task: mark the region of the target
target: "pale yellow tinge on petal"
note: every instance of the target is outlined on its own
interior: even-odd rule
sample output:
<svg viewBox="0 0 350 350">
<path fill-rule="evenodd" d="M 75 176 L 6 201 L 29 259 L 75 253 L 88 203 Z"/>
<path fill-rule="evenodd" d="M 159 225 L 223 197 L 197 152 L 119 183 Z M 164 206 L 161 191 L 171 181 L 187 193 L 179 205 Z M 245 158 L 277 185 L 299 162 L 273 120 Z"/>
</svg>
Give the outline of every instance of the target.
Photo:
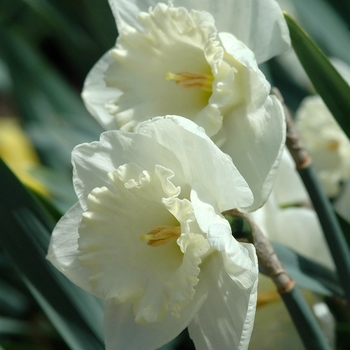
<svg viewBox="0 0 350 350">
<path fill-rule="evenodd" d="M 104 187 L 95 187 L 87 197 L 87 209 L 83 214 L 79 230 L 79 262 L 90 272 L 89 283 L 94 294 L 104 301 L 112 298 L 119 304 L 132 303 L 136 324 L 146 325 L 161 322 L 168 315 L 179 317 L 182 311 L 194 298 L 201 270 L 202 257 L 206 257 L 211 246 L 203 235 L 195 219 L 191 202 L 177 197 L 185 191 L 172 180 L 175 174 L 173 170 L 160 165 L 155 165 L 153 170 L 147 170 L 134 163 L 126 163 L 108 174 L 109 183 Z M 137 221 L 134 217 L 137 212 Z"/>
<path fill-rule="evenodd" d="M 198 88 L 207 92 L 212 92 L 212 84 L 214 80 L 214 76 L 200 73 L 190 72 L 185 71 L 180 73 L 174 74 L 170 72 L 167 73 L 165 79 L 173 81 L 178 85 L 180 85 L 183 89 L 194 88 Z"/>
<path fill-rule="evenodd" d="M 333 141 L 329 141 L 328 145 L 328 149 L 331 151 L 336 151 L 338 150 L 340 146 L 340 142 L 339 142 L 336 140 L 331 140 Z"/>
<path fill-rule="evenodd" d="M 151 230 L 148 234 L 140 236 L 143 241 L 148 241 L 147 244 L 153 247 L 158 247 L 177 240 L 180 237 L 181 233 L 181 227 L 179 226 L 171 227 L 173 226 L 158 226 Z"/>
</svg>

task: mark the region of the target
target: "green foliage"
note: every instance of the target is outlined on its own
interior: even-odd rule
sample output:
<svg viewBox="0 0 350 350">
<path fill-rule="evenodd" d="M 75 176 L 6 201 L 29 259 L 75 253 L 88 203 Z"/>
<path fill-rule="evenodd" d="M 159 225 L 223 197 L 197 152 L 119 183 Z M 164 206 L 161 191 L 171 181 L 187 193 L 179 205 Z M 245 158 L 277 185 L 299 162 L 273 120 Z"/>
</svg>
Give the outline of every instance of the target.
<svg viewBox="0 0 350 350">
<path fill-rule="evenodd" d="M 51 266 L 45 259 L 51 232 L 60 215 L 76 200 L 71 181 L 70 153 L 75 144 L 97 140 L 102 130 L 85 109 L 79 96 L 85 76 L 93 65 L 104 52 L 114 45 L 117 34 L 114 21 L 107 0 L 80 0 L 72 1 L 50 0 L 2 0 L 0 15 L 0 59 L 9 72 L 8 79 L 4 84 L 4 75 L 0 75 L 0 102 L 9 100 L 10 114 L 20 117 L 45 166 L 36 168 L 33 173 L 50 191 L 54 204 L 49 200 L 27 191 L 9 171 L 4 164 L 0 163 L 0 280 L 0 345 L 7 349 L 46 349 L 32 344 L 30 335 L 33 331 L 29 314 L 41 310 L 28 292 L 28 289 L 71 349 L 103 349 L 103 337 L 101 328 L 102 307 L 98 301 L 75 286 Z M 286 16 L 292 36 L 293 45 L 311 80 L 346 133 L 350 136 L 350 109 L 349 88 L 315 44 L 291 18 Z M 350 64 L 350 37 L 348 28 L 344 20 L 349 15 L 350 7 L 341 0 L 293 0 L 301 23 L 311 36 L 328 56 L 336 56 Z M 343 294 L 333 272 L 299 255 L 282 245 L 274 244 L 276 252 L 291 275 L 301 287 L 329 297 Z M 280 88 L 288 105 L 295 109 L 308 91 L 292 82 L 285 68 L 276 60 L 265 66 L 265 71 L 271 78 L 271 82 Z M 39 331 L 55 341 L 60 338 L 52 327 L 47 326 Z M 185 348 L 186 340 L 175 340 L 163 348 L 170 349 Z M 350 334 L 346 319 L 341 319 L 343 338 Z M 249 237 L 249 232 L 239 222 L 235 222 L 236 228 Z M 348 223 L 342 222 L 349 242 Z M 13 342 L 6 335 L 20 338 L 19 342 Z M 9 258 L 16 270 L 6 262 Z"/>
<path fill-rule="evenodd" d="M 293 250 L 277 242 L 273 242 L 273 245 L 275 252 L 290 275 L 297 283 L 301 288 L 312 291 L 320 295 L 335 296 L 343 296 L 344 293 L 341 287 L 334 271 L 297 253 Z"/>
<path fill-rule="evenodd" d="M 2 234 L 0 236 L 0 244 L 9 256 L 12 262 L 21 273 L 26 284 L 39 304 L 45 311 L 49 318 L 72 349 L 103 349 L 103 339 L 101 327 L 103 306 L 97 299 L 78 288 L 57 271 L 45 258 L 47 252 L 50 235 L 55 223 L 50 214 L 35 201 L 2 161 L 0 161 L 0 175 L 2 180 L 0 186 L 0 226 Z"/>
<path fill-rule="evenodd" d="M 350 87 L 311 38 L 307 34 L 289 15 L 285 14 L 285 16 L 290 32 L 293 47 L 300 61 L 317 92 L 322 98 L 333 115 L 348 137 L 350 137 L 350 124 L 349 120 L 350 110 Z"/>
</svg>

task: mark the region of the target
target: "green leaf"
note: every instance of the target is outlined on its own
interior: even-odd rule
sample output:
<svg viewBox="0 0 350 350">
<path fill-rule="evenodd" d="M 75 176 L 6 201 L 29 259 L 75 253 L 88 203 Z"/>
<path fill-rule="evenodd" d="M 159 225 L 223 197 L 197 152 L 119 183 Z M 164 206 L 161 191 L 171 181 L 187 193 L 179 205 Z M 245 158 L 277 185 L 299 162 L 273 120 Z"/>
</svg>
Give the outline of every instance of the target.
<svg viewBox="0 0 350 350">
<path fill-rule="evenodd" d="M 350 223 L 341 216 L 336 213 L 336 216 L 339 223 L 344 234 L 344 236 L 346 240 L 349 247 L 350 247 Z"/>
<path fill-rule="evenodd" d="M 272 242 L 275 252 L 289 274 L 297 283 L 301 288 L 309 290 L 319 294 L 330 296 L 333 295 L 344 295 L 343 291 L 338 282 L 335 272 L 324 266 L 296 253 L 295 251 L 277 242 Z"/>
<path fill-rule="evenodd" d="M 13 318 L 3 317 L 0 316 L 0 335 L 2 336 L 7 335 L 24 336 L 28 336 L 31 334 L 32 328 L 31 328 L 29 323 L 24 321 L 18 320 Z"/>
<path fill-rule="evenodd" d="M 7 167 L 4 162 L 0 159 L 0 245 L 23 276 L 24 280 L 36 299 L 67 343 L 73 349 L 104 349 L 102 330 L 103 307 L 101 302 L 91 295 L 78 288 L 53 267 L 45 258 L 47 251 L 51 233 L 55 223 L 40 205 L 33 198 Z"/>
<path fill-rule="evenodd" d="M 71 20 L 67 17 L 67 13 L 62 12 L 56 7 L 52 5 L 50 1 L 42 0 L 21 0 L 25 3 L 36 13 L 44 20 L 48 23 L 47 24 L 55 30 L 62 36 L 66 37 L 73 45 L 88 46 L 94 45 L 91 39 L 82 28 L 78 25 L 78 21 Z"/>
<path fill-rule="evenodd" d="M 57 217 L 57 214 L 61 214 L 65 212 L 78 200 L 73 188 L 71 170 L 69 175 L 59 171 L 55 171 L 47 167 L 41 166 L 37 166 L 30 169 L 30 174 L 42 184 L 49 192 L 51 196 L 52 205 L 56 206 L 57 210 L 61 213 L 56 213 L 54 217 Z"/>
<path fill-rule="evenodd" d="M 327 340 L 313 314 L 298 286 L 294 285 L 287 292 L 279 293 L 284 303 L 304 345 L 306 350 L 330 350 Z"/>
<path fill-rule="evenodd" d="M 328 56 L 334 56 L 350 64 L 350 56 L 349 52 L 350 42 L 350 35 L 347 22 L 343 20 L 329 3 L 325 0 L 293 0 L 293 7 L 295 7 L 297 11 L 296 18 L 301 25 L 326 54 Z M 342 0 L 340 0 L 343 14 L 347 4 L 349 8 L 349 2 Z"/>
<path fill-rule="evenodd" d="M 0 280 L 0 311 L 2 315 L 5 313 L 14 316 L 18 316 L 28 311 L 30 304 L 29 300 L 23 293 L 12 286 L 7 282 L 3 280 Z"/>
<path fill-rule="evenodd" d="M 0 53 L 3 57 L 12 78 L 13 94 L 16 100 L 18 109 L 26 130 L 37 148 L 44 163 L 64 174 L 67 178 L 71 179 L 71 151 L 77 144 L 96 140 L 103 130 L 85 108 L 80 97 L 76 93 L 38 53 L 34 51 L 32 47 L 25 43 L 21 37 L 4 29 L 0 33 Z"/>
<path fill-rule="evenodd" d="M 49 214 L 54 222 L 58 222 L 61 218 L 63 215 L 61 211 L 57 208 L 55 204 L 51 202 L 51 200 L 46 197 L 38 192 L 28 187 L 26 187 L 28 192 L 35 198 L 46 211 L 47 214 Z M 75 203 L 73 201 L 72 205 Z"/>
<path fill-rule="evenodd" d="M 293 47 L 299 59 L 317 92 L 322 98 L 329 109 L 345 133 L 350 137 L 350 87 L 311 38 L 307 34 L 289 15 L 285 14 L 285 18 L 289 28 Z"/>
<path fill-rule="evenodd" d="M 13 82 L 13 91 L 16 97 L 21 114 L 26 119 L 49 124 L 53 127 L 58 127 L 63 123 L 78 128 L 87 135 L 95 137 L 99 134 L 99 128 L 97 123 L 90 115 L 85 108 L 80 97 L 76 93 L 43 58 L 37 53 L 17 35 L 3 29 L 0 36 L 1 53 L 10 71 Z"/>
<path fill-rule="evenodd" d="M 112 13 L 111 9 L 107 1 L 102 2 L 99 0 L 82 0 L 82 7 L 84 8 L 83 17 L 84 22 L 85 26 L 90 34 L 95 40 L 96 44 L 97 44 L 101 47 L 102 51 L 106 51 L 113 47 L 115 43 L 117 36 L 117 30 L 115 20 Z M 58 3 L 62 3 L 62 1 L 55 1 Z"/>
</svg>

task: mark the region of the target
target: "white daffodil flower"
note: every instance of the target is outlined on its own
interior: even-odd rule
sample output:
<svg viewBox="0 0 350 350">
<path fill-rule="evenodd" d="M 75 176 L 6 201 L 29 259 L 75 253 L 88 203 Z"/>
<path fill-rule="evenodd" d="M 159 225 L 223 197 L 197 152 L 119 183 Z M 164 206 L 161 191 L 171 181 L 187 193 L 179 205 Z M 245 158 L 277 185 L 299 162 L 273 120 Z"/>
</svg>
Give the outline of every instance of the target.
<svg viewBox="0 0 350 350">
<path fill-rule="evenodd" d="M 190 119 L 202 127 L 220 148 L 231 156 L 235 164 L 253 191 L 255 201 L 247 211 L 260 207 L 269 195 L 285 138 L 284 114 L 280 103 L 274 96 L 270 96 L 270 85 L 259 69 L 258 64 L 288 49 L 290 42 L 288 29 L 276 0 L 263 0 L 173 1 L 180 7 L 149 0 L 109 0 L 120 33 L 115 46 L 105 54 L 89 74 L 85 82 L 82 96 L 89 111 L 106 129 L 119 129 L 127 131 L 135 131 L 141 122 L 158 115 L 175 114 Z"/>
<path fill-rule="evenodd" d="M 350 176 L 350 141 L 338 124 L 324 103 L 320 96 L 310 96 L 304 99 L 296 114 L 296 125 L 301 139 L 306 149 L 312 158 L 313 164 L 325 192 L 329 197 L 333 197 L 337 195 L 339 191 L 341 181 L 347 181 Z"/>
<path fill-rule="evenodd" d="M 257 276 L 258 272 L 254 245 L 239 243 L 233 238 L 230 226 L 221 214 L 225 210 L 250 206 L 253 200 L 251 190 L 228 156 L 220 151 L 199 126 L 184 118 L 169 116 L 156 118 L 141 124 L 136 133 L 115 130 L 103 133 L 100 141 L 77 146 L 73 151 L 72 160 L 74 167 L 74 185 L 79 202 L 70 209 L 58 223 L 53 233 L 47 258 L 64 274 L 77 285 L 106 302 L 104 326 L 106 349 L 157 349 L 174 338 L 187 326 L 197 349 L 247 349 L 255 313 Z"/>
<path fill-rule="evenodd" d="M 310 200 L 305 188 L 295 168 L 295 164 L 287 150 L 285 150 L 282 157 L 272 192 L 264 206 L 249 216 L 258 225 L 271 241 L 282 243 L 300 254 L 334 270 L 334 265 L 315 211 L 309 205 Z M 272 350 L 289 349 L 292 342 L 294 349 L 302 349 L 303 345 L 292 321 L 271 280 L 259 274 L 258 303 L 254 328 L 249 349 L 254 350 Z M 325 317 L 316 315 L 330 343 L 334 342 L 334 321 L 328 309 Z M 315 306 L 320 305 L 317 294 L 309 292 L 306 298 L 309 304 Z M 267 337 L 266 333 L 273 333 L 273 337 Z"/>
<path fill-rule="evenodd" d="M 325 241 L 316 213 L 309 205 L 310 200 L 303 184 L 295 168 L 295 163 L 286 149 L 283 154 L 276 178 L 275 184 L 271 194 L 264 206 L 255 212 L 250 214 L 254 221 L 268 237 L 272 241 L 281 243 L 291 248 L 300 254 L 308 258 L 316 261 L 330 268 L 334 268 L 334 264 Z"/>
</svg>

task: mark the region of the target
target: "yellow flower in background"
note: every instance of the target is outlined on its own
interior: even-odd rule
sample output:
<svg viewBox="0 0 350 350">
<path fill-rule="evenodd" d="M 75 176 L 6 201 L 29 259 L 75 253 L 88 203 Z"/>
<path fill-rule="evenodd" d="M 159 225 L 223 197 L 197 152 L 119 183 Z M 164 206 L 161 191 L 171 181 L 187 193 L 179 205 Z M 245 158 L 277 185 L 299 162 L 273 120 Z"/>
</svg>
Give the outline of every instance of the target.
<svg viewBox="0 0 350 350">
<path fill-rule="evenodd" d="M 31 175 L 31 169 L 40 164 L 40 161 L 30 141 L 21 128 L 19 121 L 14 118 L 0 118 L 0 156 L 14 173 L 19 178 L 21 182 L 35 191 L 43 195 L 48 195 L 48 192 L 44 186 Z"/>
</svg>

